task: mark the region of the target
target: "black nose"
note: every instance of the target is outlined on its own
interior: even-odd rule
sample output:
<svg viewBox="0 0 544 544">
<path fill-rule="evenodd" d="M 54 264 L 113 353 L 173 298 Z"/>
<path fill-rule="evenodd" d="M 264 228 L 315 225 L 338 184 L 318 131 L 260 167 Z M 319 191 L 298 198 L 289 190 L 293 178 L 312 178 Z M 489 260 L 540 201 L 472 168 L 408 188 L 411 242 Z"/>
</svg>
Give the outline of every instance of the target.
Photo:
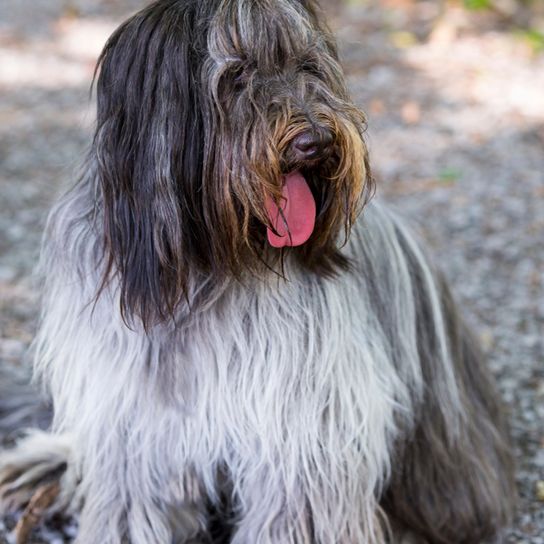
<svg viewBox="0 0 544 544">
<path fill-rule="evenodd" d="M 314 160 L 327 158 L 331 152 L 333 140 L 333 136 L 331 132 L 327 130 L 315 130 L 311 131 L 306 131 L 299 134 L 293 139 L 292 145 L 294 153 L 298 160 Z"/>
</svg>

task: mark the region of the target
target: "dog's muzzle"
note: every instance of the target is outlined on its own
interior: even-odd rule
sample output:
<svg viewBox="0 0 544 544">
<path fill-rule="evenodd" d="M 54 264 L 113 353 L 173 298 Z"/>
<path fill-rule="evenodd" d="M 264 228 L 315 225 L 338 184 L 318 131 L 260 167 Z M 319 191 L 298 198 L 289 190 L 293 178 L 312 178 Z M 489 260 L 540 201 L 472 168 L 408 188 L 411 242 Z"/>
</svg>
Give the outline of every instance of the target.
<svg viewBox="0 0 544 544">
<path fill-rule="evenodd" d="M 301 245 L 308 241 L 314 230 L 316 219 L 316 203 L 309 185 L 305 177 L 306 172 L 327 161 L 334 154 L 334 136 L 327 128 L 316 127 L 302 131 L 294 137 L 287 150 L 288 163 L 291 167 L 282 179 L 282 195 L 278 203 L 269 196 L 266 202 L 266 207 L 271 226 L 267 230 L 267 237 L 270 244 L 276 248 Z"/>
</svg>

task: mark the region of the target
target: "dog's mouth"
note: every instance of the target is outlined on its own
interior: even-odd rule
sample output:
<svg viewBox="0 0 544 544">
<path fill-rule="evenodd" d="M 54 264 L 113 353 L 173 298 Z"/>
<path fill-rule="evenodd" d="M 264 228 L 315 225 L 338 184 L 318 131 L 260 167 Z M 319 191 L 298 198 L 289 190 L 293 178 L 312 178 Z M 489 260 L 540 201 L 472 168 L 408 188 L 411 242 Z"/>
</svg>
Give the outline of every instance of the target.
<svg viewBox="0 0 544 544">
<path fill-rule="evenodd" d="M 300 246 L 309 239 L 314 229 L 316 220 L 316 202 L 309 185 L 305 177 L 299 169 L 283 176 L 282 196 L 278 204 L 269 196 L 266 201 L 266 207 L 271 227 L 267 227 L 267 236 L 269 244 L 276 248 Z"/>
</svg>

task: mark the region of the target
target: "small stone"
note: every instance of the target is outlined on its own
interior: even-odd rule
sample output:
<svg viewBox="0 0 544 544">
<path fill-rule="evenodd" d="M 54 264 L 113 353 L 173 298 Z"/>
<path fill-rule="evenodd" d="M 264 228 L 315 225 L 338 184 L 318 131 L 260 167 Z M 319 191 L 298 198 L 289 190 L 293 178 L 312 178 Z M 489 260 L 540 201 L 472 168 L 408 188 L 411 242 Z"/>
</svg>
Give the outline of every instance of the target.
<svg viewBox="0 0 544 544">
<path fill-rule="evenodd" d="M 540 480 L 536 482 L 535 487 L 535 492 L 536 496 L 539 501 L 544 502 L 544 480 Z"/>
<path fill-rule="evenodd" d="M 0 266 L 0 281 L 5 282 L 10 282 L 15 279 L 17 275 L 17 271 L 12 267 L 6 266 Z"/>
<path fill-rule="evenodd" d="M 494 336 L 492 330 L 488 329 L 481 330 L 479 337 L 481 346 L 485 352 L 489 352 L 493 346 L 495 341 Z"/>
<path fill-rule="evenodd" d="M 15 339 L 5 338 L 7 339 L 0 339 L 0 356 L 11 361 L 17 361 L 21 358 L 24 353 L 26 346 L 22 341 Z"/>
</svg>

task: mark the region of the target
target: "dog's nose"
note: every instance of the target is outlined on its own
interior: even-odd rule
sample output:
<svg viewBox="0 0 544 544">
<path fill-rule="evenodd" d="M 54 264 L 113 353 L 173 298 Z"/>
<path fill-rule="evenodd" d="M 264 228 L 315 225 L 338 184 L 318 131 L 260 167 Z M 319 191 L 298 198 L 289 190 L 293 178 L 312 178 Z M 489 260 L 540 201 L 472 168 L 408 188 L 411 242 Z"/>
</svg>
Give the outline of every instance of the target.
<svg viewBox="0 0 544 544">
<path fill-rule="evenodd" d="M 317 131 L 306 131 L 299 134 L 295 137 L 292 144 L 294 152 L 299 160 L 313 160 L 326 158 L 330 154 L 333 141 L 333 137 L 330 131 L 326 130 L 321 130 Z"/>
</svg>

